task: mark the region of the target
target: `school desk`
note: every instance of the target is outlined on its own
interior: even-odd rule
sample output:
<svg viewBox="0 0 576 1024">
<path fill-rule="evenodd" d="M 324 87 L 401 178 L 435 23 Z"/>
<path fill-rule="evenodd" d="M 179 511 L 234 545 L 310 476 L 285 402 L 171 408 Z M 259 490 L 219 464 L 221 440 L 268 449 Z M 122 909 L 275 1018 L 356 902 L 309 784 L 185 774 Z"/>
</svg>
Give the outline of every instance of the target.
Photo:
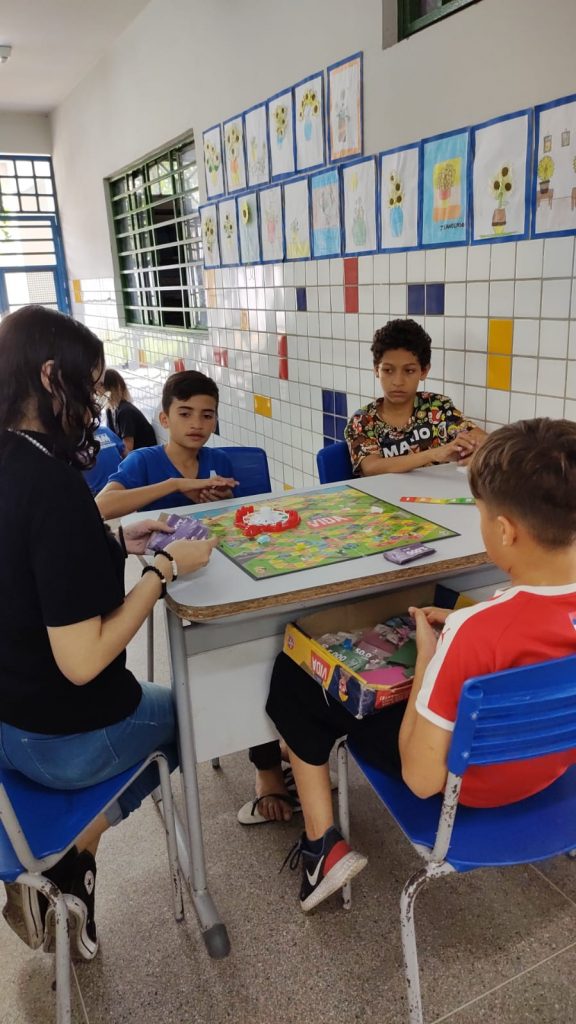
<svg viewBox="0 0 576 1024">
<path fill-rule="evenodd" d="M 226 927 L 220 918 L 208 886 L 196 765 L 274 739 L 277 733 L 264 711 L 273 659 L 281 649 L 285 625 L 302 613 L 383 591 L 393 591 L 415 583 L 440 580 L 460 591 L 499 585 L 503 574 L 489 562 L 481 538 L 477 507 L 449 504 L 420 505 L 407 503 L 404 507 L 458 533 L 458 535 L 432 543 L 435 553 L 400 568 L 377 554 L 267 579 L 253 579 L 216 549 L 207 567 L 170 585 L 165 604 L 173 689 L 178 719 L 186 824 L 179 827 L 179 853 L 183 873 L 187 879 L 208 953 L 215 958 L 226 956 L 230 948 Z M 374 497 L 398 504 L 401 496 L 457 497 L 470 495 L 466 473 L 453 465 L 416 470 L 408 474 L 389 474 L 353 481 L 349 484 Z M 218 503 L 218 507 L 233 507 L 248 503 L 246 499 Z M 277 494 L 283 501 L 306 490 Z M 173 510 L 190 515 L 190 506 Z M 265 504 L 273 506 L 273 499 L 266 495 Z"/>
</svg>

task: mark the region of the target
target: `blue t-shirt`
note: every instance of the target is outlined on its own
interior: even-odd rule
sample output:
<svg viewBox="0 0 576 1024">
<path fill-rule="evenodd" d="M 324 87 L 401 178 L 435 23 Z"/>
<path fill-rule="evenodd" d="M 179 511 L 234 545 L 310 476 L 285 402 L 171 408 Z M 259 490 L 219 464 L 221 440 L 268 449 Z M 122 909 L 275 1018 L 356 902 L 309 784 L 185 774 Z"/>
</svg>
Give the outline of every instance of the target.
<svg viewBox="0 0 576 1024">
<path fill-rule="evenodd" d="M 133 489 L 158 483 L 170 478 L 183 476 L 168 457 L 164 445 L 152 446 L 132 451 L 123 461 L 109 479 L 110 483 L 118 483 L 127 489 Z M 202 447 L 198 453 L 198 479 L 209 479 L 211 471 L 221 476 L 235 478 L 230 459 L 220 449 Z M 175 491 L 142 508 L 141 511 L 148 511 L 172 508 L 188 504 L 196 504 L 181 492 Z"/>
<path fill-rule="evenodd" d="M 114 474 L 121 462 L 124 446 L 122 439 L 106 426 L 100 426 L 94 435 L 100 444 L 100 448 L 95 465 L 92 469 L 85 471 L 85 478 L 93 495 L 97 495 L 106 485 L 111 474 Z"/>
</svg>

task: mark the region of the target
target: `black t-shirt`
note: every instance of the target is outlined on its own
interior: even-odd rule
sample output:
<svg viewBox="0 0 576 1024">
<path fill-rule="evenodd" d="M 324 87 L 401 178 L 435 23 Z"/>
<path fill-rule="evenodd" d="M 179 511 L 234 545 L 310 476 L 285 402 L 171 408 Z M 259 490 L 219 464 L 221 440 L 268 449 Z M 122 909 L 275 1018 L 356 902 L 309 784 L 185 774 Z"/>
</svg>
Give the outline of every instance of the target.
<svg viewBox="0 0 576 1024">
<path fill-rule="evenodd" d="M 124 603 L 124 559 L 119 545 L 104 525 L 80 471 L 36 448 L 25 438 L 7 431 L 0 433 L 0 535 L 3 550 L 0 559 L 0 721 L 33 732 L 48 734 L 69 734 L 97 729 L 116 723 L 131 714 L 141 699 L 141 687 L 126 667 L 124 651 L 95 678 L 85 685 L 74 685 L 60 671 L 52 654 L 46 627 L 67 625 L 106 615 Z M 30 433 L 47 447 L 46 435 Z"/>
<path fill-rule="evenodd" d="M 121 438 L 130 437 L 134 438 L 134 449 L 157 445 L 157 440 L 153 427 L 140 410 L 130 402 L 122 400 L 115 410 L 107 409 L 108 426 Z"/>
</svg>

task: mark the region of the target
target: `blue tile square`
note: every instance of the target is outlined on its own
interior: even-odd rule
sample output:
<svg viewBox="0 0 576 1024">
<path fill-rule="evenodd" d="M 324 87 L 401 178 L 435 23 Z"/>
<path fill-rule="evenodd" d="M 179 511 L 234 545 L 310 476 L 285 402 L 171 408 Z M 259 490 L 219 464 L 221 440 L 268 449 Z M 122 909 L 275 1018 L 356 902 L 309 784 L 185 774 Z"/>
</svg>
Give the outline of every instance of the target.
<svg viewBox="0 0 576 1024">
<path fill-rule="evenodd" d="M 322 406 L 323 412 L 328 413 L 334 413 L 335 409 L 335 393 L 331 390 L 322 390 Z"/>
<path fill-rule="evenodd" d="M 335 438 L 335 417 L 324 412 L 323 417 L 323 434 L 333 439 Z"/>
<path fill-rule="evenodd" d="M 297 287 L 296 289 L 297 311 L 307 311 L 307 299 L 306 288 L 302 286 L 303 287 Z"/>
<path fill-rule="evenodd" d="M 323 447 L 325 448 L 328 446 L 332 445 L 334 442 L 332 438 L 324 436 L 324 440 Z"/>
<path fill-rule="evenodd" d="M 426 315 L 444 315 L 445 309 L 445 287 L 444 283 L 434 283 L 426 285 Z"/>
<path fill-rule="evenodd" d="M 344 417 L 335 416 L 335 439 L 339 441 L 344 441 L 344 431 L 348 420 Z"/>
<path fill-rule="evenodd" d="M 334 394 L 334 411 L 337 416 L 342 416 L 347 417 L 347 397 L 346 393 L 339 392 L 335 391 Z"/>
<path fill-rule="evenodd" d="M 425 288 L 424 284 L 408 284 L 408 315 L 423 315 L 425 311 Z"/>
</svg>

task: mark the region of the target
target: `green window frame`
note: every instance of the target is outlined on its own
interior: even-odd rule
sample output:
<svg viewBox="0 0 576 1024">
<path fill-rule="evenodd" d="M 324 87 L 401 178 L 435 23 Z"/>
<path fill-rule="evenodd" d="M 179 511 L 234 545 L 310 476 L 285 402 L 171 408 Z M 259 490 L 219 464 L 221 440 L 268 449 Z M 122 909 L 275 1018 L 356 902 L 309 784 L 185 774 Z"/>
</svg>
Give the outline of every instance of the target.
<svg viewBox="0 0 576 1024">
<path fill-rule="evenodd" d="M 165 149 L 145 158 L 107 179 L 108 204 L 117 278 L 125 324 L 177 330 L 207 330 L 207 320 L 203 270 L 203 257 L 199 208 L 198 173 L 194 137 L 190 135 Z"/>
<path fill-rule="evenodd" d="M 454 13 L 460 9 L 479 1 L 477 0 L 398 0 L 398 37 L 400 41 L 443 18 Z"/>
</svg>

